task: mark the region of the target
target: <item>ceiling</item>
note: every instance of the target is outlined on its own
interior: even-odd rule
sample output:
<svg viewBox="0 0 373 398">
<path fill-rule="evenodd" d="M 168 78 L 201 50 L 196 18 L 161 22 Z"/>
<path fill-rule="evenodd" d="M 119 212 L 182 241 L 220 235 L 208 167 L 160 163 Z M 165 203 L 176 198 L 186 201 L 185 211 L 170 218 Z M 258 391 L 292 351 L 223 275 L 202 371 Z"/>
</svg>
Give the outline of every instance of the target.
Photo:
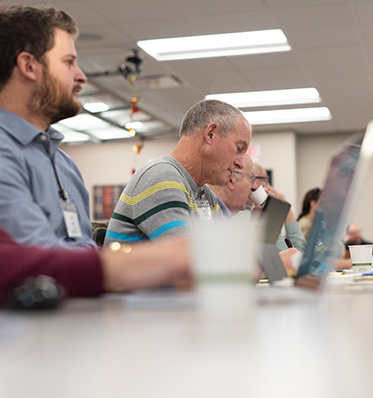
<svg viewBox="0 0 373 398">
<path fill-rule="evenodd" d="M 115 71 L 133 51 L 138 40 L 281 28 L 285 34 L 292 48 L 290 52 L 158 62 L 140 50 L 140 56 L 144 58 L 141 75 L 132 85 L 121 75 L 89 78 L 90 88 L 94 87 L 104 93 L 110 94 L 127 107 L 135 93 L 140 92 L 138 106 L 149 122 L 159 121 L 155 128 L 139 135 L 145 139 L 162 139 L 175 138 L 183 115 L 191 106 L 209 94 L 217 93 L 315 87 L 319 92 L 323 102 L 313 106 L 327 106 L 333 115 L 330 121 L 253 126 L 256 134 L 268 131 L 294 131 L 299 134 L 351 132 L 363 129 L 373 116 L 373 0 L 365 0 L 164 0 L 157 2 L 153 0 L 72 0 L 43 2 L 23 0 L 3 0 L 1 4 L 49 4 L 70 13 L 77 22 L 81 33 L 81 38 L 77 40 L 78 61 L 83 71 L 89 74 L 96 72 Z M 173 76 L 181 83 L 177 87 L 169 88 L 148 87 L 144 83 L 148 76 Z M 281 106 L 284 110 L 292 106 Z"/>
</svg>

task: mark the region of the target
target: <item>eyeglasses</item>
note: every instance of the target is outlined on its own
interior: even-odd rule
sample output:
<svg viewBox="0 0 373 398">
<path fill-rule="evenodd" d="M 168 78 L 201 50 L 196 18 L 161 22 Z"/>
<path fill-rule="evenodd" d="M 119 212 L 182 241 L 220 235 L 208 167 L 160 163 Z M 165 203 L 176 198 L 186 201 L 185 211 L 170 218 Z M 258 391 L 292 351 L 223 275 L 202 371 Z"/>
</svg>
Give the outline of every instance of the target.
<svg viewBox="0 0 373 398">
<path fill-rule="evenodd" d="M 234 170 L 233 173 L 245 176 L 249 181 L 251 184 L 255 183 L 255 181 L 257 177 L 252 173 L 251 174 L 245 173 L 238 171 Z"/>
<path fill-rule="evenodd" d="M 257 179 L 261 180 L 266 184 L 270 183 L 269 182 L 269 178 L 266 176 L 255 176 L 255 179 Z"/>
</svg>

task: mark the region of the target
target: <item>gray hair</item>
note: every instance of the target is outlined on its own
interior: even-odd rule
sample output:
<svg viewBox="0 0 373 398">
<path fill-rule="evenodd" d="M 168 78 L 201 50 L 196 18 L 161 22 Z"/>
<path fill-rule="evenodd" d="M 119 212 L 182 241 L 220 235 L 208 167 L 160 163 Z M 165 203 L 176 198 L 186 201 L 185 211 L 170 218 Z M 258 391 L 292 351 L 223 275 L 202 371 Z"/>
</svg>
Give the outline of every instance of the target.
<svg viewBox="0 0 373 398">
<path fill-rule="evenodd" d="M 226 137 L 228 133 L 236 128 L 239 120 L 243 115 L 241 111 L 235 107 L 227 103 L 217 100 L 202 100 L 189 109 L 183 118 L 179 132 L 179 137 L 184 136 L 182 135 L 188 136 L 192 135 L 196 132 L 205 128 L 212 123 L 216 123 L 218 127 L 218 131 L 221 136 Z"/>
</svg>

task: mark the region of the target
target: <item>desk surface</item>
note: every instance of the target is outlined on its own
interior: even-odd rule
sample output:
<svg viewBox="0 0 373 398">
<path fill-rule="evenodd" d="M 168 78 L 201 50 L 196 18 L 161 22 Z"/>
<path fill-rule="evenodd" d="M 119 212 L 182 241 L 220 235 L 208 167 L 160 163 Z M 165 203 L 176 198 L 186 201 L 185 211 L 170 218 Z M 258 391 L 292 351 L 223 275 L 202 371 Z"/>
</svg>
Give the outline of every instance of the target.
<svg viewBox="0 0 373 398">
<path fill-rule="evenodd" d="M 315 302 L 255 304 L 247 314 L 211 316 L 197 309 L 175 309 L 137 310 L 127 304 L 121 295 L 108 296 L 98 299 L 81 299 L 67 300 L 59 311 L 39 313 L 17 313 L 5 311 L 0 312 L 0 398 L 37 397 L 69 398 L 76 397 L 92 398 L 99 397 L 230 398 L 253 397 L 315 397 L 320 398 L 371 397 L 373 393 L 373 313 L 373 290 L 357 290 L 349 291 L 336 289 L 328 292 Z"/>
</svg>

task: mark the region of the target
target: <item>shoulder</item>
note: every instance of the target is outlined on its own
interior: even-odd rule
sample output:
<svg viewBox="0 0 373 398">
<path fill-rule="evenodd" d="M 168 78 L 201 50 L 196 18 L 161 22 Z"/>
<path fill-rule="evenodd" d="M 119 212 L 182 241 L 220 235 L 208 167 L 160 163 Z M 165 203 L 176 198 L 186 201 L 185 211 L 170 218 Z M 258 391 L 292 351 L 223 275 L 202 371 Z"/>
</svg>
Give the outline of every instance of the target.
<svg viewBox="0 0 373 398">
<path fill-rule="evenodd" d="M 298 221 L 301 226 L 308 226 L 306 225 L 310 224 L 311 220 L 310 222 L 309 218 L 304 216 L 305 217 L 300 218 L 299 221 Z"/>
<path fill-rule="evenodd" d="M 80 176 L 81 176 L 80 170 L 79 169 L 75 162 L 71 157 L 70 155 L 69 155 L 60 148 L 59 147 L 56 153 L 57 153 L 62 162 L 66 164 L 68 168 L 72 169 L 75 172 Z"/>
<path fill-rule="evenodd" d="M 180 183 L 185 185 L 187 181 L 177 164 L 172 161 L 173 160 L 168 158 L 170 157 L 163 156 L 149 163 L 138 170 L 133 176 L 130 181 L 128 185 L 134 188 L 145 185 L 153 185 L 158 183 L 167 182 L 173 182 Z"/>
</svg>

